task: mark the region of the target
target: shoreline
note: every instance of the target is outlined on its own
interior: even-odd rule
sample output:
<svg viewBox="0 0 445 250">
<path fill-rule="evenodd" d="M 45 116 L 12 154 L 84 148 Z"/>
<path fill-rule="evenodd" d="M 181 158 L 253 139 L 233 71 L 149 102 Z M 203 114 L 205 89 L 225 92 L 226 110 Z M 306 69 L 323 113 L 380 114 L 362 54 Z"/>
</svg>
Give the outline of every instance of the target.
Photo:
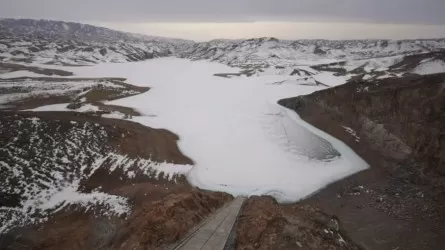
<svg viewBox="0 0 445 250">
<path fill-rule="evenodd" d="M 440 174 L 440 162 L 431 162 L 431 156 L 441 150 L 440 145 L 429 143 L 428 151 L 424 150 L 420 158 L 418 153 L 419 147 L 415 138 L 428 138 L 428 133 L 435 133 L 435 123 L 428 123 L 428 119 L 417 120 L 423 130 L 410 127 L 412 123 L 404 123 L 400 121 L 417 118 L 414 114 L 422 114 L 424 109 L 435 106 L 436 100 L 431 98 L 413 112 L 407 105 L 421 100 L 423 94 L 430 96 L 429 91 L 434 91 L 437 82 L 443 75 L 397 80 L 390 79 L 382 85 L 371 85 L 373 89 L 368 92 L 362 93 L 355 91 L 357 86 L 362 86 L 360 82 L 353 82 L 337 87 L 317 92 L 310 95 L 281 100 L 280 104 L 297 112 L 303 120 L 344 142 L 370 165 L 368 169 L 331 184 L 298 203 L 312 206 L 337 217 L 345 233 L 356 243 L 367 249 L 413 249 L 443 249 L 445 230 L 442 226 L 445 221 L 445 201 L 443 193 L 443 178 Z M 377 123 L 376 127 L 369 128 L 365 126 Z M 396 95 L 396 98 L 386 98 L 387 95 Z M 415 92 L 414 100 L 405 97 L 413 97 Z M 396 120 L 392 117 L 401 117 Z M 430 114 L 434 114 L 436 108 Z M 408 154 L 406 148 L 410 150 Z"/>
</svg>

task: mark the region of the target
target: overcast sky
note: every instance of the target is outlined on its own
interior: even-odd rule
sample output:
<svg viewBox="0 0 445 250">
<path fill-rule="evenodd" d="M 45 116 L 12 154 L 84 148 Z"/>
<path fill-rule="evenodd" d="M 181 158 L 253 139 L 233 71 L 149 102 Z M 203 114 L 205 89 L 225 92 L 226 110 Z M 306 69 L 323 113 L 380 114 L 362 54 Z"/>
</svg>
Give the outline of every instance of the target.
<svg viewBox="0 0 445 250">
<path fill-rule="evenodd" d="M 20 17 L 27 18 L 65 20 L 96 24 L 128 31 L 154 35 L 179 37 L 198 40 L 204 40 L 216 38 L 244 38 L 258 36 L 275 36 L 281 38 L 319 38 L 338 39 L 361 38 L 406 38 L 429 37 L 445 37 L 445 0 L 223 0 L 77 0 L 73 1 L 57 0 L 0 0 L 0 17 Z"/>
</svg>

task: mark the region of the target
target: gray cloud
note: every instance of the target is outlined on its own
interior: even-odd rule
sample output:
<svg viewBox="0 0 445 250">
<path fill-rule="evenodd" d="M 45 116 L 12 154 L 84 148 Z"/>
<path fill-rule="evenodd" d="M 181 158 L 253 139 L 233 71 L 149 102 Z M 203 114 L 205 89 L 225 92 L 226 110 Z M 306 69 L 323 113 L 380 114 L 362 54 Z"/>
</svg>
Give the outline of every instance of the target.
<svg viewBox="0 0 445 250">
<path fill-rule="evenodd" d="M 445 0 L 226 0 L 222 1 L 202 0 L 79 0 L 72 1 L 56 0 L 0 0 L 0 16 L 8 17 L 40 18 L 79 21 L 97 21 L 112 22 L 129 21 L 148 22 L 152 21 L 167 22 L 237 22 L 260 21 L 332 21 L 384 23 L 423 24 L 445 24 Z"/>
</svg>

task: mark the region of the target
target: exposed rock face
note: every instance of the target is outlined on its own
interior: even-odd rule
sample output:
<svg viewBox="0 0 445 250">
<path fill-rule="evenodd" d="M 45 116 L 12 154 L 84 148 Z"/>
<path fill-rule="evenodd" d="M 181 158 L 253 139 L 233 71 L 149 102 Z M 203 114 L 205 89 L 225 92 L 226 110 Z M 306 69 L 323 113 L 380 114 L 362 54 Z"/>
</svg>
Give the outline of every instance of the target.
<svg viewBox="0 0 445 250">
<path fill-rule="evenodd" d="M 298 204 L 280 205 L 271 197 L 252 197 L 244 204 L 243 209 L 238 221 L 236 249 L 241 249 L 350 249 L 361 249 L 359 246 L 349 240 L 345 234 L 344 234 L 337 218 L 328 215 L 310 206 Z"/>
<path fill-rule="evenodd" d="M 368 249 L 443 249 L 445 231 L 442 226 L 445 222 L 445 178 L 444 174 L 445 144 L 444 136 L 445 132 L 445 74 L 425 76 L 410 76 L 398 79 L 394 78 L 372 82 L 364 81 L 352 81 L 344 85 L 317 92 L 310 95 L 282 100 L 278 103 L 296 111 L 306 121 L 340 139 L 353 149 L 370 164 L 371 168 L 327 187 L 303 202 L 321 209 L 337 216 L 351 239 Z"/>
</svg>

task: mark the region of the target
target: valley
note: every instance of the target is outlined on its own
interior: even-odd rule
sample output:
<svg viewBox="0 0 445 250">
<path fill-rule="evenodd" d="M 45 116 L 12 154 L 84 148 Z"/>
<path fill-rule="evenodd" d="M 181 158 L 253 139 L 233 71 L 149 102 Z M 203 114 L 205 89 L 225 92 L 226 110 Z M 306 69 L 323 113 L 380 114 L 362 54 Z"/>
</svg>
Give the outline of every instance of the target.
<svg viewBox="0 0 445 250">
<path fill-rule="evenodd" d="M 441 249 L 445 207 L 443 197 L 444 140 L 443 135 L 445 52 L 445 39 L 413 40 L 356 40 L 346 41 L 306 40 L 290 41 L 267 38 L 240 40 L 219 40 L 197 43 L 191 41 L 144 36 L 87 25 L 54 21 L 2 19 L 0 23 L 0 132 L 1 138 L 0 183 L 0 249 L 61 249 L 77 242 L 77 249 L 163 249 L 177 242 L 209 216 L 236 197 L 248 197 L 241 209 L 233 230 L 233 248 L 241 249 Z"/>
</svg>

